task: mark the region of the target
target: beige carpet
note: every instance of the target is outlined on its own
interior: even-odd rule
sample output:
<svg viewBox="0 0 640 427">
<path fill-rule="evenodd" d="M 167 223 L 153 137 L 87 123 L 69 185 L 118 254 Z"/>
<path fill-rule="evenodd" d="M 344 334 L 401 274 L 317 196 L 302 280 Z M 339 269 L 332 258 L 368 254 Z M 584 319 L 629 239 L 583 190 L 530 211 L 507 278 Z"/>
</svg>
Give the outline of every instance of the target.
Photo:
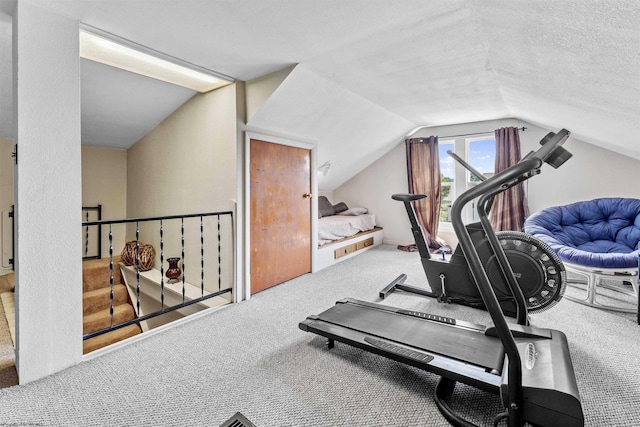
<svg viewBox="0 0 640 427">
<path fill-rule="evenodd" d="M 18 378 L 15 366 L 15 356 L 12 338 L 11 337 L 9 327 L 3 305 L 0 303 L 0 388 L 4 388 L 18 385 Z M 0 276 L 0 293 L 9 291 L 13 288 L 12 283 L 7 280 L 7 276 Z"/>
</svg>

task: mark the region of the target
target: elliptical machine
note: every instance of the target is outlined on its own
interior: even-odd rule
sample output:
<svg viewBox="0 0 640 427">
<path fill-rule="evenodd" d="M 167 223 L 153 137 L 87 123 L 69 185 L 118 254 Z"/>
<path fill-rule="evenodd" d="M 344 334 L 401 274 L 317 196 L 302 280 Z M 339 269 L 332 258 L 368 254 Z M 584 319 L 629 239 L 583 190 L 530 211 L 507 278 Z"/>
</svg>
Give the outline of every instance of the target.
<svg viewBox="0 0 640 427">
<path fill-rule="evenodd" d="M 466 228 L 482 261 L 504 314 L 513 317 L 519 316 L 512 289 L 521 290 L 529 312 L 540 312 L 552 307 L 560 301 L 566 289 L 566 272 L 563 263 L 551 248 L 539 239 L 518 231 L 504 231 L 495 233 L 512 268 L 517 281 L 517 286 L 507 283 L 480 222 L 467 225 Z M 449 258 L 444 251 L 441 257 L 432 256 L 425 239 L 422 229 L 417 220 L 413 202 L 428 197 L 420 194 L 393 194 L 392 199 L 403 202 L 411 224 L 411 228 L 431 290 L 405 284 L 406 274 L 402 274 L 380 291 L 379 296 L 383 299 L 396 290 L 401 290 L 434 298 L 439 302 L 460 304 L 482 309 L 486 308 L 473 278 L 466 258 L 459 245 Z M 482 175 L 453 153 L 447 153 L 482 181 L 486 180 Z M 490 196 L 478 210 L 483 209 L 488 216 L 494 198 Z M 556 134 L 550 133 L 540 142 L 543 144 Z"/>
</svg>

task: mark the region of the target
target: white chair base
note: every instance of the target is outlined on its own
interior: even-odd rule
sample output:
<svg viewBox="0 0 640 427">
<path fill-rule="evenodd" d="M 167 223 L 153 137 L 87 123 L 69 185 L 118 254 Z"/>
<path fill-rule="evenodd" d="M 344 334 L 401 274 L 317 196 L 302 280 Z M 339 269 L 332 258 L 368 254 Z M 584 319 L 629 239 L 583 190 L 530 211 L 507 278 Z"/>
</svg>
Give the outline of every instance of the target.
<svg viewBox="0 0 640 427">
<path fill-rule="evenodd" d="M 583 304 L 599 308 L 621 312 L 634 313 L 639 313 L 638 306 L 639 297 L 638 272 L 638 268 L 624 269 L 594 269 L 564 262 L 567 272 L 583 277 L 585 279 L 577 279 L 573 277 L 567 277 L 567 285 L 578 288 L 586 291 L 586 297 L 580 298 L 565 294 L 564 298 Z M 624 306 L 601 302 L 604 299 L 610 300 L 614 299 L 611 293 L 604 295 L 597 290 L 599 289 L 606 289 L 621 293 L 625 295 L 633 297 L 635 307 L 631 306 L 627 302 Z M 604 280 L 613 281 L 620 281 L 620 284 L 610 284 L 602 281 Z M 631 287 L 627 290 L 622 282 L 629 282 Z M 640 323 L 640 313 L 638 319 Z"/>
</svg>

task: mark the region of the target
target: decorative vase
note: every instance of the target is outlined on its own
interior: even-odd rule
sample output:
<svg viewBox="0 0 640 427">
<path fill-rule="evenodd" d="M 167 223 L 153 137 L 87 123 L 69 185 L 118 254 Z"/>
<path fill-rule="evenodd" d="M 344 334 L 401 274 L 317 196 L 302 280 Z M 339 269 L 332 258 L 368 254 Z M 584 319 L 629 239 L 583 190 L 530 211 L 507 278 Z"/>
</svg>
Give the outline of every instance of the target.
<svg viewBox="0 0 640 427">
<path fill-rule="evenodd" d="M 169 267 L 165 274 L 168 279 L 169 279 L 169 283 L 174 283 L 178 281 L 181 275 L 181 270 L 178 264 L 181 258 L 177 257 L 167 258 L 167 262 L 169 263 Z"/>
<path fill-rule="evenodd" d="M 135 241 L 131 241 L 126 243 L 124 248 L 121 253 L 121 261 L 128 266 L 135 266 L 137 265 L 140 271 L 147 271 L 153 268 L 155 257 L 155 249 L 150 245 Z"/>
</svg>

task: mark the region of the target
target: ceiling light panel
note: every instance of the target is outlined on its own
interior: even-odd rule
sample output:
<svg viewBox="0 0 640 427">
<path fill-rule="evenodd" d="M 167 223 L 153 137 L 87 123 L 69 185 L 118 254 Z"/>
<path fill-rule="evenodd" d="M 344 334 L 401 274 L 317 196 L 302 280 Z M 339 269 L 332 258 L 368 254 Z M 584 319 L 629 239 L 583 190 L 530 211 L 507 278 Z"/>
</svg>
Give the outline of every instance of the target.
<svg viewBox="0 0 640 427">
<path fill-rule="evenodd" d="M 186 63 L 181 64 L 179 60 L 163 55 L 144 47 L 125 40 L 117 39 L 113 36 L 104 33 L 82 28 L 80 32 L 80 57 L 152 78 L 188 88 L 200 92 L 207 92 L 232 83 L 232 79 Z"/>
</svg>

